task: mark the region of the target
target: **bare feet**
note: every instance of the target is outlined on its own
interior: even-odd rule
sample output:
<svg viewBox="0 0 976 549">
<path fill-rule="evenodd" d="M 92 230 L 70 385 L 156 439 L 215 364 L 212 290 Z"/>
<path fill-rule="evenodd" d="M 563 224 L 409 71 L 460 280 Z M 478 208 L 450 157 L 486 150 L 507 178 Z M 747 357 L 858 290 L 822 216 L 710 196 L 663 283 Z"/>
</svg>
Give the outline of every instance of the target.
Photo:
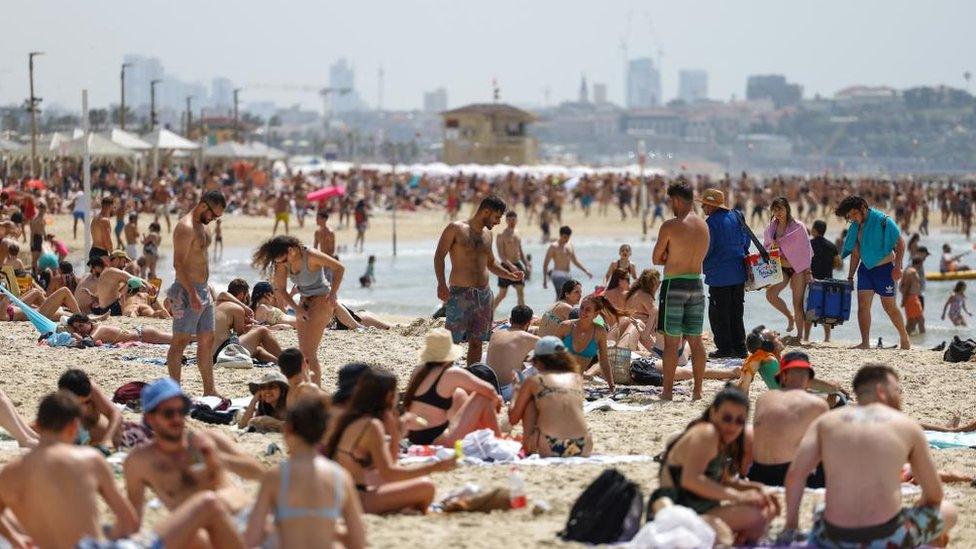
<svg viewBox="0 0 976 549">
<path fill-rule="evenodd" d="M 666 392 L 662 391 L 662 393 L 660 397 L 660 400 L 669 402 L 673 400 L 673 396 L 672 392 Z"/>
<path fill-rule="evenodd" d="M 861 344 L 850 347 L 848 348 L 851 349 L 869 349 L 870 347 L 871 346 L 867 343 L 863 343 L 863 341 Z"/>
<path fill-rule="evenodd" d="M 907 339 L 902 341 L 901 340 L 900 349 L 905 350 L 911 350 L 911 345 L 910 343 Z"/>
<path fill-rule="evenodd" d="M 786 328 L 786 332 L 792 332 L 795 328 L 795 321 L 794 317 L 790 316 L 788 318 L 788 327 Z"/>
<path fill-rule="evenodd" d="M 692 397 L 692 401 L 695 401 L 702 400 L 702 396 L 700 392 L 696 393 L 694 393 Z"/>
</svg>

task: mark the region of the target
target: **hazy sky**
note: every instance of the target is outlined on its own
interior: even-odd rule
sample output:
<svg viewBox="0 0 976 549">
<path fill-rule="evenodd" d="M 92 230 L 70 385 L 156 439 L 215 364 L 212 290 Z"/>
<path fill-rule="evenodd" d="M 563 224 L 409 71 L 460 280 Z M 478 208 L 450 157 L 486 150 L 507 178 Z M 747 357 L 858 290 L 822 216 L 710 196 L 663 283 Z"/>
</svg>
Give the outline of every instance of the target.
<svg viewBox="0 0 976 549">
<path fill-rule="evenodd" d="M 125 0 L 0 0 L 0 104 L 22 101 L 28 93 L 27 51 L 46 51 L 37 61 L 36 90 L 48 102 L 80 107 L 80 89 L 87 87 L 94 107 L 118 101 L 118 68 L 126 52 L 160 57 L 168 73 L 209 84 L 211 77 L 224 75 L 246 88 L 241 99 L 321 105 L 313 94 L 268 92 L 246 87 L 254 83 L 325 85 L 330 63 L 344 56 L 356 67 L 356 86 L 371 105 L 377 103 L 377 67 L 385 68 L 384 107 L 418 108 L 425 90 L 446 86 L 451 106 L 490 100 L 492 76 L 498 78 L 503 100 L 525 104 L 543 104 L 545 87 L 551 88 L 551 103 L 576 97 L 581 73 L 591 82 L 606 82 L 610 99 L 619 103 L 623 95 L 623 41 L 631 57 L 663 53 L 664 96 L 671 99 L 677 91 L 677 70 L 698 67 L 709 71 L 709 96 L 720 99 L 744 95 L 746 76 L 758 73 L 781 73 L 804 86 L 806 95 L 830 94 L 850 84 L 906 86 L 943 83 L 963 87 L 963 71 L 976 71 L 972 27 L 976 17 L 976 2 L 965 0 L 677 0 L 667 1 L 593 0 Z"/>
</svg>

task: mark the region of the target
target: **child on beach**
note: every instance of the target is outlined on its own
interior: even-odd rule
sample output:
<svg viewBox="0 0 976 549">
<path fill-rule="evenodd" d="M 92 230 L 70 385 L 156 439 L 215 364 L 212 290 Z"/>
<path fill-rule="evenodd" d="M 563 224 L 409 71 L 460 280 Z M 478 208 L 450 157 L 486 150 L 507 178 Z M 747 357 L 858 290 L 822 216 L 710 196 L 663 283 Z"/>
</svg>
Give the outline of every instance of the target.
<svg viewBox="0 0 976 549">
<path fill-rule="evenodd" d="M 630 279 L 637 279 L 637 273 L 635 265 L 630 260 L 632 250 L 630 244 L 622 244 L 619 249 L 619 259 L 610 263 L 604 279 L 605 284 L 608 283 L 614 271 L 619 270 L 625 271 L 629 275 Z"/>
<path fill-rule="evenodd" d="M 962 314 L 963 310 L 968 316 L 973 316 L 966 307 L 965 302 L 965 297 L 964 293 L 966 289 L 966 283 L 962 281 L 958 281 L 955 286 L 953 292 L 948 298 L 944 306 L 941 318 L 945 321 L 947 309 L 948 315 L 954 326 L 967 326 L 965 319 Z"/>
<path fill-rule="evenodd" d="M 916 333 L 925 333 L 924 316 L 924 307 L 921 299 L 922 287 L 922 263 L 925 257 L 916 255 L 912 259 L 912 263 L 904 272 L 902 279 L 899 284 L 899 289 L 902 294 L 902 306 L 905 310 L 906 320 L 906 328 L 909 334 Z"/>
<path fill-rule="evenodd" d="M 376 259 L 374 255 L 370 255 L 368 258 L 367 268 L 364 274 L 359 279 L 362 288 L 369 288 L 375 280 L 374 272 Z"/>
</svg>

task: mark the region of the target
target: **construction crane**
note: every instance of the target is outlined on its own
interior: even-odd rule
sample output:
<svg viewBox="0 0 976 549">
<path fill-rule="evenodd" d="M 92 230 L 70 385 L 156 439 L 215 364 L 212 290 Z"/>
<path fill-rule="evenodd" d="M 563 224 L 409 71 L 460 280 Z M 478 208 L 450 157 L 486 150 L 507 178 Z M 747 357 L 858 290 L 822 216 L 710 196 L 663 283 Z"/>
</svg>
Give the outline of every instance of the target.
<svg viewBox="0 0 976 549">
<path fill-rule="evenodd" d="M 325 87 L 309 85 L 279 84 L 259 83 L 253 83 L 246 86 L 250 89 L 268 91 L 293 92 L 300 92 L 315 93 L 322 97 L 323 101 L 323 117 L 328 121 L 331 112 L 330 103 L 330 96 L 337 94 L 342 96 L 352 92 L 352 88 L 346 87 Z"/>
</svg>

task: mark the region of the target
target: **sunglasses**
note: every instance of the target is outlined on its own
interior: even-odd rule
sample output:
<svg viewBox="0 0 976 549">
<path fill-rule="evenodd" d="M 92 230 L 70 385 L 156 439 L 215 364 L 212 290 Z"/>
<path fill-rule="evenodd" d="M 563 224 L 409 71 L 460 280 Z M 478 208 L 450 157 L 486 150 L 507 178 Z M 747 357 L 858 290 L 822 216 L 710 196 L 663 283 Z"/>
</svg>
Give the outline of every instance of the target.
<svg viewBox="0 0 976 549">
<path fill-rule="evenodd" d="M 187 416 L 190 410 L 188 406 L 184 406 L 179 408 L 169 408 L 159 409 L 155 412 L 159 415 L 168 420 L 178 416 L 183 417 Z"/>
<path fill-rule="evenodd" d="M 746 416 L 734 416 L 731 414 L 723 414 L 720 418 L 720 422 L 727 425 L 730 425 L 734 424 L 740 426 L 744 426 L 746 423 Z"/>
</svg>

